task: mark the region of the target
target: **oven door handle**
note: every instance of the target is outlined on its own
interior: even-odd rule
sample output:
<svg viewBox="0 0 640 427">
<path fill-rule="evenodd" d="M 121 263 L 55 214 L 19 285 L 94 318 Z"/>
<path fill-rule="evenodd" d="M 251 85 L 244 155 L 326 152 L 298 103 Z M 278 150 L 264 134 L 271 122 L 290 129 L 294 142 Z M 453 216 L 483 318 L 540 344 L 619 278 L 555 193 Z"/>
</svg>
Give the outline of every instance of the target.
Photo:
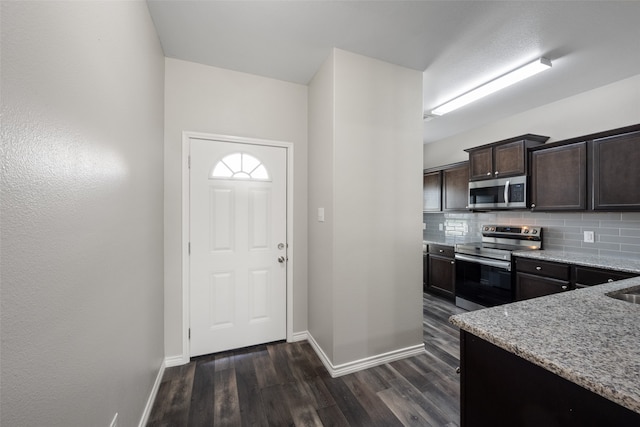
<svg viewBox="0 0 640 427">
<path fill-rule="evenodd" d="M 479 258 L 456 253 L 454 258 L 457 260 L 469 262 L 499 268 L 509 271 L 511 271 L 511 263 L 508 261 L 502 261 L 483 258 Z"/>
</svg>

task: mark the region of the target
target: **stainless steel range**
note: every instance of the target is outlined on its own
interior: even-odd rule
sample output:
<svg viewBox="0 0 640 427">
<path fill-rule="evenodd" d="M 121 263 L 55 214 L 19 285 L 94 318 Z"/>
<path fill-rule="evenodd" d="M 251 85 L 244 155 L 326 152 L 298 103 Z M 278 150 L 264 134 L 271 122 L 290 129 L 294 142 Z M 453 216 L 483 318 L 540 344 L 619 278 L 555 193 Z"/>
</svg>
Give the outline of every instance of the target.
<svg viewBox="0 0 640 427">
<path fill-rule="evenodd" d="M 512 252 L 518 250 L 538 250 L 542 248 L 542 227 L 532 226 L 482 225 L 482 241 L 477 243 L 457 244 L 455 248 L 456 270 L 455 302 L 457 306 L 469 310 L 480 309 L 515 301 L 513 275 L 511 265 Z"/>
</svg>

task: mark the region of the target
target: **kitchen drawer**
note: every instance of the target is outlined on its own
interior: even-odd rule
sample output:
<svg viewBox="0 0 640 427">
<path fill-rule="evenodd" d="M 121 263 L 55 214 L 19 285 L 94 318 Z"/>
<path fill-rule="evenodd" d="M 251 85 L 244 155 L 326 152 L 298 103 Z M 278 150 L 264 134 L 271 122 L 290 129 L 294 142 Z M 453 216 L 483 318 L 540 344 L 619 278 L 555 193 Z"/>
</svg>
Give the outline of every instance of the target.
<svg viewBox="0 0 640 427">
<path fill-rule="evenodd" d="M 546 277 L 554 278 L 559 280 L 570 281 L 570 266 L 566 264 L 522 258 L 516 258 L 516 271 L 533 274 Z"/>
<path fill-rule="evenodd" d="M 516 275 L 516 282 L 515 293 L 516 301 L 520 301 L 566 291 L 571 289 L 571 284 L 567 281 L 554 279 L 533 274 L 518 272 Z"/>
<path fill-rule="evenodd" d="M 454 247 L 450 246 L 434 244 L 429 244 L 428 246 L 428 250 L 429 254 L 440 255 L 440 256 L 453 258 L 454 256 Z"/>
<path fill-rule="evenodd" d="M 630 278 L 639 276 L 637 274 L 617 271 L 578 266 L 575 266 L 575 272 L 574 276 L 575 280 L 575 284 L 578 288 L 606 283 Z"/>
</svg>

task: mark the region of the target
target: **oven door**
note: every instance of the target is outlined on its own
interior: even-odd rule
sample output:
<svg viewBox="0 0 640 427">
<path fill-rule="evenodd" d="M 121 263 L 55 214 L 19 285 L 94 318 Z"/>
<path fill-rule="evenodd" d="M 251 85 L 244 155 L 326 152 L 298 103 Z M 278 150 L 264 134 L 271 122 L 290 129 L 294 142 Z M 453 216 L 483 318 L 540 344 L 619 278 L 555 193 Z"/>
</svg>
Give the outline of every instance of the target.
<svg viewBox="0 0 640 427">
<path fill-rule="evenodd" d="M 456 253 L 456 274 L 455 285 L 456 305 L 467 310 L 474 310 L 514 302 L 514 296 L 511 266 L 510 262 L 477 257 Z"/>
</svg>

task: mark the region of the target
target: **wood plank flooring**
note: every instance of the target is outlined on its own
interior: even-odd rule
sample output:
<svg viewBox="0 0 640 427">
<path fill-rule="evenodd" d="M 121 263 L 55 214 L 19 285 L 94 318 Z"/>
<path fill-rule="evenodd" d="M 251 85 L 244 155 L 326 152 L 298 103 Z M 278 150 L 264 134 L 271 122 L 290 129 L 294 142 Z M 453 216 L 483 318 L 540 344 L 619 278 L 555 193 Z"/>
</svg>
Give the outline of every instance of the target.
<svg viewBox="0 0 640 427">
<path fill-rule="evenodd" d="M 195 358 L 187 365 L 166 369 L 147 425 L 151 427 L 170 426 L 440 426 L 454 427 L 459 425 L 459 378 L 455 371 L 459 363 L 459 330 L 448 323 L 448 316 L 463 311 L 444 299 L 425 293 L 423 297 L 424 307 L 423 326 L 426 354 L 397 361 L 336 378 L 331 378 L 308 342 L 285 343 L 279 342 Z"/>
</svg>

